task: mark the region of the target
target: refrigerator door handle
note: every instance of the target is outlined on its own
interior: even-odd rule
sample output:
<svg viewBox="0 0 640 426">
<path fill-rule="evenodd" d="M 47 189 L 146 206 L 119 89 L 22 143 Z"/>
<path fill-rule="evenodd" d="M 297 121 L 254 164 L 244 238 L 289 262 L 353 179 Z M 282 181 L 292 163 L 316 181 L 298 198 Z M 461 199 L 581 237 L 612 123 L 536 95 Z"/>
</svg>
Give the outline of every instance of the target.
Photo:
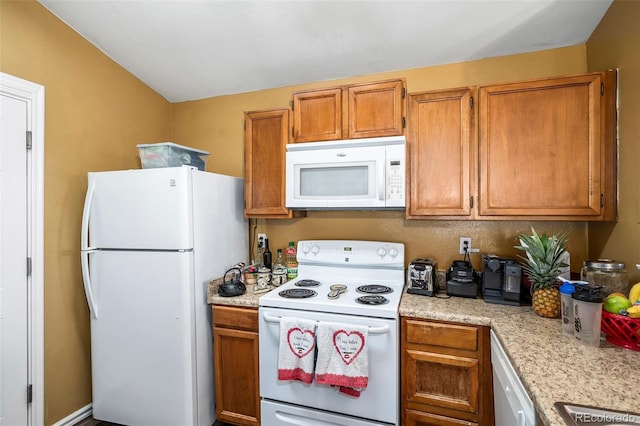
<svg viewBox="0 0 640 426">
<path fill-rule="evenodd" d="M 90 250 L 94 248 L 89 247 L 89 218 L 90 216 L 93 198 L 95 191 L 95 181 L 91 181 L 85 199 L 83 211 L 81 230 L 81 250 Z"/>
<path fill-rule="evenodd" d="M 87 298 L 88 304 L 90 311 L 96 320 L 98 317 L 98 310 L 97 305 L 94 298 L 90 276 L 89 267 L 89 256 L 93 253 L 97 252 L 97 250 L 81 250 L 81 263 L 82 271 L 85 293 Z"/>
</svg>

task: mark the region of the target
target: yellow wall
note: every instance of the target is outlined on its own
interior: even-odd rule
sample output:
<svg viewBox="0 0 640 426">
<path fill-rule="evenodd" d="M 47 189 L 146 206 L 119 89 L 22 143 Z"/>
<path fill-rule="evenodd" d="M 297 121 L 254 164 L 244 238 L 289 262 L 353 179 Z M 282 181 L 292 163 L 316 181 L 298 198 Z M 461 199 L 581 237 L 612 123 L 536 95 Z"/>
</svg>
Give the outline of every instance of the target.
<svg viewBox="0 0 640 426">
<path fill-rule="evenodd" d="M 140 167 L 136 144 L 170 140 L 170 106 L 168 102 L 120 67 L 35 1 L 1 1 L 0 5 L 0 71 L 43 85 L 45 89 L 45 161 L 44 272 L 44 368 L 45 425 L 52 424 L 91 402 L 89 315 L 82 284 L 79 253 L 81 216 L 86 185 L 86 172 Z"/>
<path fill-rule="evenodd" d="M 582 73 L 586 72 L 586 50 L 584 44 L 573 47 L 438 66 L 356 77 L 328 82 L 292 86 L 248 93 L 173 104 L 173 136 L 176 143 L 199 147 L 206 143 L 214 146 L 208 167 L 209 171 L 243 176 L 243 111 L 288 107 L 292 91 L 297 90 L 395 78 L 406 78 L 408 93 L 440 89 Z M 513 247 L 517 234 L 528 231 L 532 225 L 539 231 L 555 232 L 570 227 L 574 230 L 570 237 L 572 271 L 579 271 L 583 260 L 587 257 L 587 235 L 585 223 L 539 223 L 510 221 L 502 222 L 405 220 L 403 212 L 359 212 L 309 212 L 306 218 L 290 220 L 253 220 L 258 232 L 266 232 L 270 239 L 270 250 L 275 254 L 277 248 L 284 248 L 289 241 L 319 238 L 361 239 L 405 242 L 407 262 L 416 257 L 432 257 L 438 260 L 438 269 L 447 269 L 453 259 L 460 259 L 458 252 L 459 237 L 465 236 L 473 238 L 473 246 L 481 249 L 483 253 L 492 253 L 507 256 L 515 256 L 517 252 Z M 481 270 L 481 255 L 475 253 L 471 258 L 475 267 Z"/>
<path fill-rule="evenodd" d="M 631 1 L 615 0 L 587 43 L 588 65 L 589 70 L 609 68 L 619 68 L 619 219 L 618 223 L 590 224 L 588 229 L 589 239 L 589 255 L 610 258 L 625 262 L 629 271 L 631 284 L 640 281 L 640 272 L 633 266 L 640 263 L 640 177 L 638 173 L 640 161 L 640 45 L 640 1 Z"/>
<path fill-rule="evenodd" d="M 632 263 L 639 261 L 637 221 L 640 214 L 636 180 L 631 174 L 640 158 L 638 144 L 638 58 L 633 47 L 638 45 L 638 31 L 633 24 L 639 17 L 637 6 L 623 6 L 616 0 L 596 36 L 587 45 L 512 56 L 282 88 L 175 104 L 170 104 L 104 55 L 34 1 L 0 1 L 0 71 L 44 85 L 46 89 L 45 179 L 45 424 L 52 424 L 91 402 L 90 375 L 90 344 L 88 310 L 83 292 L 79 261 L 79 229 L 87 172 L 140 167 L 135 144 L 169 140 L 212 152 L 206 170 L 238 176 L 243 175 L 243 111 L 286 107 L 294 90 L 356 82 L 404 77 L 411 92 L 587 72 L 587 46 L 589 50 L 589 70 L 599 70 L 619 65 L 622 69 L 622 101 L 629 109 L 621 119 L 622 142 L 627 157 L 622 161 L 621 225 L 589 225 L 590 254 L 602 254 Z M 256 225 L 270 235 L 272 250 L 285 246 L 288 241 L 309 238 L 343 238 L 403 241 L 407 243 L 407 260 L 417 256 L 434 256 L 443 269 L 457 256 L 458 236 L 470 236 L 482 251 L 512 256 L 515 235 L 534 225 L 539 230 L 553 232 L 573 225 L 571 238 L 572 270 L 577 271 L 587 255 L 587 224 L 558 222 L 485 222 L 407 221 L 401 212 L 311 212 L 307 218 L 286 221 L 261 219 Z M 611 21 L 624 21 L 628 34 Z M 613 43 L 623 45 L 622 52 L 612 48 Z M 473 255 L 474 265 L 479 267 L 479 255 Z M 623 241 L 622 248 L 613 245 L 613 241 Z"/>
</svg>

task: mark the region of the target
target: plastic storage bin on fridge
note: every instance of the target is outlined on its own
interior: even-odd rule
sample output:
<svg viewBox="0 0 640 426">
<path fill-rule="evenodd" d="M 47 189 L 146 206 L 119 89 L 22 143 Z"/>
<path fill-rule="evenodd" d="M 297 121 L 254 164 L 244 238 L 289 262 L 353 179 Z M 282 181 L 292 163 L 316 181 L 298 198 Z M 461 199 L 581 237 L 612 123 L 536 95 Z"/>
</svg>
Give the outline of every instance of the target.
<svg viewBox="0 0 640 426">
<path fill-rule="evenodd" d="M 170 142 L 164 142 L 153 144 L 137 144 L 141 161 L 142 168 L 178 167 L 184 165 L 188 165 L 196 167 L 200 170 L 204 172 L 209 152 L 196 149 L 180 145 Z"/>
</svg>

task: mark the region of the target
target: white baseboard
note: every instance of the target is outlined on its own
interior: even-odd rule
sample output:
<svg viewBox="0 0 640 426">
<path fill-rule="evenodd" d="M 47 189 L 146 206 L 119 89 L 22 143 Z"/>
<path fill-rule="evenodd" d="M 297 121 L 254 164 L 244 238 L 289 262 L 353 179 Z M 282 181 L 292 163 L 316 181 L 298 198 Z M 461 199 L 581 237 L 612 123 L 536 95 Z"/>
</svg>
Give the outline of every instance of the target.
<svg viewBox="0 0 640 426">
<path fill-rule="evenodd" d="M 92 405 L 91 403 L 86 406 L 70 414 L 70 415 L 55 423 L 51 426 L 72 426 L 81 421 L 91 416 L 92 414 Z"/>
</svg>

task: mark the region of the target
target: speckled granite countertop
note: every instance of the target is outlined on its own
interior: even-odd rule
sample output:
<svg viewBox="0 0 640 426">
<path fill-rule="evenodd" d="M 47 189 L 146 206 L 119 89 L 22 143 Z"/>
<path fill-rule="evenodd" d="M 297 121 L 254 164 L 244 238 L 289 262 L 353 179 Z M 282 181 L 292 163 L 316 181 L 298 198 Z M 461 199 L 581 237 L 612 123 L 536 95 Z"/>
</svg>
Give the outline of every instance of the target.
<svg viewBox="0 0 640 426">
<path fill-rule="evenodd" d="M 633 366 L 640 366 L 640 352 L 619 348 L 603 340 L 599 349 L 583 346 L 570 337 L 562 336 L 560 320 L 543 318 L 533 313 L 530 306 L 517 307 L 486 303 L 481 299 L 427 297 L 404 293 L 398 313 L 403 316 L 490 326 L 494 330 L 533 401 L 542 421 L 549 426 L 565 426 L 566 424 L 553 405 L 557 400 L 630 412 L 638 412 L 637 373 Z M 213 280 L 209 285 L 208 303 L 257 308 L 260 294 L 255 295 L 250 287 L 244 295 L 230 298 L 217 295 L 217 286 L 222 280 Z"/>
</svg>

